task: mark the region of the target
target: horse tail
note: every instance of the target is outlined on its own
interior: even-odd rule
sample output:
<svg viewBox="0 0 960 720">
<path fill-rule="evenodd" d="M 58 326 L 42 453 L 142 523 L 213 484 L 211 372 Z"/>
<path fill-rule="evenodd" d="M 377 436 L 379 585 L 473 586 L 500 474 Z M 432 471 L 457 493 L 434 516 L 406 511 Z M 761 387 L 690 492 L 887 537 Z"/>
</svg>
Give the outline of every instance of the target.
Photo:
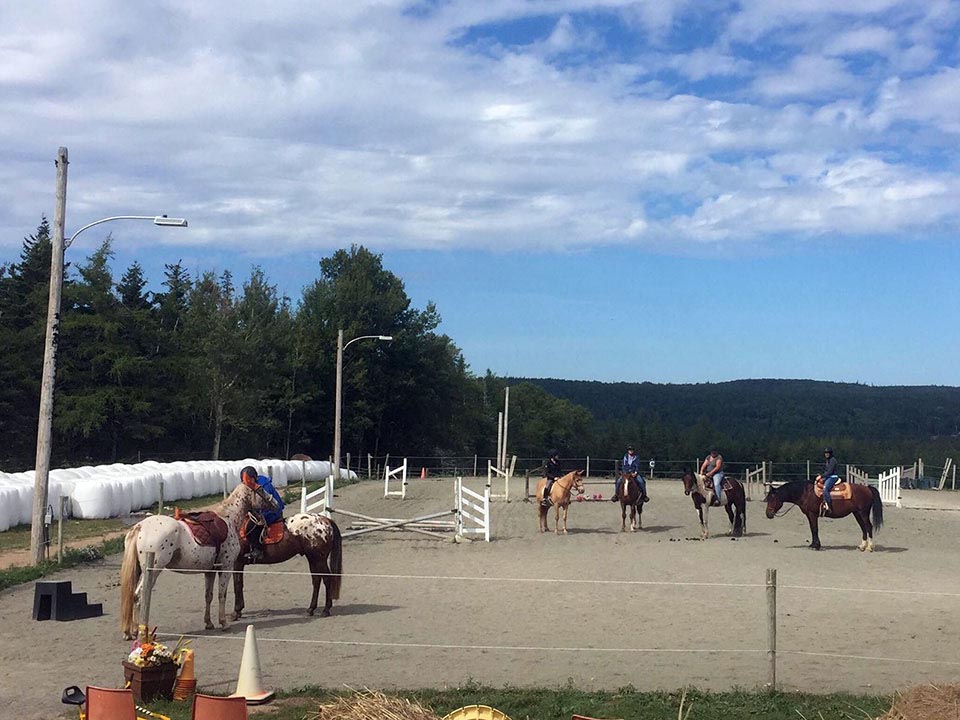
<svg viewBox="0 0 960 720">
<path fill-rule="evenodd" d="M 342 539 L 341 532 L 337 524 L 331 520 L 331 524 L 333 529 L 333 546 L 330 554 L 329 563 L 330 570 L 329 587 L 332 599 L 339 599 L 342 579 L 343 564 L 342 555 Z"/>
<path fill-rule="evenodd" d="M 120 574 L 121 586 L 121 610 L 120 614 L 121 630 L 126 633 L 134 627 L 134 608 L 136 587 L 140 579 L 142 572 L 138 556 L 137 543 L 139 532 L 139 525 L 134 525 L 126 534 L 124 544 L 124 551 Z"/>
<path fill-rule="evenodd" d="M 874 486 L 870 486 L 870 490 L 872 495 L 872 523 L 875 530 L 879 530 L 883 525 L 883 503 L 878 489 Z"/>
</svg>

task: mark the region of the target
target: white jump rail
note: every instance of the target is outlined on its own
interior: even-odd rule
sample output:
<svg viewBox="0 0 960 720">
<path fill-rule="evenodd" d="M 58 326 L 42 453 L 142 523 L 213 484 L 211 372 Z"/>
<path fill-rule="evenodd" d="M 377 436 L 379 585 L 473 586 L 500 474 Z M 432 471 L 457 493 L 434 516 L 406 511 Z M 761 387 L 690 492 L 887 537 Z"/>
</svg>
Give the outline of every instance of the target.
<svg viewBox="0 0 960 720">
<path fill-rule="evenodd" d="M 768 484 L 767 463 L 763 462 L 754 469 L 746 469 L 744 476 L 744 486 L 746 499 L 752 501 L 755 490 L 759 491 L 759 487 L 762 486 L 764 495 L 766 493 Z"/>
<path fill-rule="evenodd" d="M 473 534 L 482 535 L 486 542 L 490 542 L 490 487 L 486 487 L 482 495 L 463 486 L 462 477 L 457 477 L 456 482 L 457 514 L 457 534 L 462 537 Z"/>
<path fill-rule="evenodd" d="M 517 458 L 514 454 L 509 465 L 506 470 L 501 470 L 497 467 L 493 465 L 492 461 L 488 460 L 487 487 L 489 491 L 489 497 L 492 499 L 503 499 L 509 501 L 509 488 L 510 480 L 514 472 Z M 495 493 L 491 490 L 494 477 L 502 477 L 504 480 L 503 493 Z"/>
<path fill-rule="evenodd" d="M 300 513 L 319 513 L 329 518 L 332 507 L 332 501 L 334 494 L 334 477 L 328 476 L 324 485 L 309 493 L 307 493 L 305 485 L 301 487 L 301 494 Z"/>
<path fill-rule="evenodd" d="M 902 469 L 898 466 L 884 472 L 880 473 L 878 480 L 878 489 L 883 503 L 894 505 L 899 508 L 902 507 L 900 490 Z"/>
<path fill-rule="evenodd" d="M 391 470 L 388 464 L 385 468 L 384 481 L 384 498 L 391 497 L 399 497 L 405 500 L 406 491 L 408 482 L 407 475 L 408 463 L 405 457 L 402 466 Z M 391 490 L 390 485 L 391 479 L 400 480 L 400 490 Z"/>
</svg>

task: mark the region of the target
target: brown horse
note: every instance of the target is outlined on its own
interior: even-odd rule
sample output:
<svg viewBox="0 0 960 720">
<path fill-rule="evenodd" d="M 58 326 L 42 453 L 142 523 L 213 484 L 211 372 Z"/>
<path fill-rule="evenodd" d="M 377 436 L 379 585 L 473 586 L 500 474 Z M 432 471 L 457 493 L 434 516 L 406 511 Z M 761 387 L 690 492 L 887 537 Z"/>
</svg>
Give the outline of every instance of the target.
<svg viewBox="0 0 960 720">
<path fill-rule="evenodd" d="M 343 569 L 341 532 L 335 522 L 319 514 L 300 513 L 284 520 L 284 537 L 278 542 L 263 545 L 263 554 L 258 563 L 270 564 L 281 563 L 297 555 L 306 555 L 312 577 L 313 591 L 308 615 L 312 616 L 317 606 L 321 581 L 325 586 L 325 605 L 321 615 L 328 617 L 334 600 L 339 599 Z M 246 555 L 249 551 L 249 541 L 243 537 L 241 544 L 241 550 L 234 567 L 234 581 L 235 601 L 234 620 L 240 619 L 244 606 L 243 588 Z"/>
<path fill-rule="evenodd" d="M 723 489 L 721 500 L 729 518 L 733 537 L 741 537 L 746 531 L 746 500 L 743 485 L 738 481 L 727 476 L 723 482 L 727 487 Z M 699 516 L 701 527 L 701 539 L 707 539 L 709 535 L 708 517 L 710 505 L 706 495 L 713 496 L 713 481 L 705 480 L 703 476 L 698 477 L 691 471 L 687 469 L 682 477 L 685 495 L 691 496 Z"/>
<path fill-rule="evenodd" d="M 644 502 L 640 486 L 636 479 L 636 473 L 625 473 L 621 471 L 620 476 L 622 481 L 619 499 L 622 515 L 622 532 L 626 532 L 626 515 L 629 507 L 630 513 L 631 532 L 642 528 L 642 514 Z"/>
<path fill-rule="evenodd" d="M 831 499 L 832 513 L 824 517 L 838 518 L 853 514 L 862 531 L 862 541 L 859 546 L 860 551 L 874 551 L 873 534 L 875 529 L 879 530 L 883 523 L 883 505 L 878 489 L 872 486 L 850 483 L 851 498 L 847 500 L 839 498 Z M 814 484 L 802 481 L 791 481 L 770 490 L 766 498 L 766 516 L 771 519 L 775 517 L 785 503 L 792 503 L 801 508 L 808 520 L 812 536 L 810 547 L 815 550 L 821 550 L 818 527 L 821 504 L 821 497 L 816 494 Z"/>
<path fill-rule="evenodd" d="M 569 473 L 555 480 L 552 486 L 549 499 L 555 508 L 555 533 L 560 534 L 559 524 L 561 507 L 563 512 L 563 534 L 567 534 L 567 514 L 569 505 L 571 501 L 571 491 L 575 489 L 580 496 L 585 492 L 582 477 L 583 471 L 577 470 Z M 546 486 L 546 478 L 542 478 L 537 484 L 537 497 L 539 522 L 538 529 L 542 532 L 546 532 L 548 528 L 547 514 L 549 507 L 542 506 L 543 492 Z"/>
</svg>

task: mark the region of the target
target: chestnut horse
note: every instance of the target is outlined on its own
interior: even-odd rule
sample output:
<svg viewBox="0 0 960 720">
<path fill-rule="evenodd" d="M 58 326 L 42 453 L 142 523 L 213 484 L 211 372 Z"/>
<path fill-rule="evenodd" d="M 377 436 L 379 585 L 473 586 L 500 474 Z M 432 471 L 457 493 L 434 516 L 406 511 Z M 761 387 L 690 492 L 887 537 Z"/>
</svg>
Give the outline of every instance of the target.
<svg viewBox="0 0 960 720">
<path fill-rule="evenodd" d="M 636 473 L 625 473 L 621 471 L 620 476 L 622 481 L 619 499 L 622 515 L 622 532 L 626 532 L 626 515 L 629 507 L 630 513 L 631 532 L 642 528 L 642 513 L 644 502 L 640 486 L 636 479 Z"/>
<path fill-rule="evenodd" d="M 568 508 L 571 501 L 571 491 L 575 489 L 580 496 L 585 492 L 582 477 L 583 471 L 577 470 L 569 473 L 555 480 L 552 486 L 549 499 L 555 508 L 555 533 L 560 534 L 559 524 L 561 507 L 563 512 L 563 534 L 567 534 L 567 518 Z M 543 492 L 546 486 L 546 478 L 541 478 L 537 485 L 538 529 L 545 533 L 548 529 L 547 513 L 550 508 L 542 506 Z"/>
<path fill-rule="evenodd" d="M 726 475 L 722 483 L 730 485 L 730 490 L 723 489 L 721 498 L 721 502 L 727 513 L 731 526 L 732 536 L 741 537 L 746 531 L 746 500 L 743 485 L 738 481 Z M 693 472 L 687 469 L 682 477 L 685 495 L 692 497 L 695 508 L 699 516 L 701 527 L 701 539 L 707 539 L 709 535 L 708 517 L 710 505 L 706 496 L 713 496 L 713 488 L 712 481 L 701 476 L 697 477 Z"/>
<path fill-rule="evenodd" d="M 873 532 L 881 528 L 883 523 L 883 506 L 881 497 L 876 487 L 860 484 L 850 483 L 851 500 L 836 498 L 831 501 L 832 513 L 824 517 L 838 518 L 853 514 L 862 531 L 862 541 L 858 547 L 860 551 L 874 551 Z M 770 490 L 766 498 L 766 517 L 773 519 L 785 503 L 792 503 L 801 508 L 808 520 L 812 537 L 810 547 L 815 550 L 821 550 L 818 527 L 818 520 L 820 515 L 821 497 L 816 495 L 814 484 L 803 481 L 791 481 Z"/>
<path fill-rule="evenodd" d="M 312 577 L 313 591 L 308 615 L 312 616 L 316 610 L 321 582 L 325 585 L 325 605 L 321 615 L 328 617 L 334 600 L 339 599 L 342 576 L 342 544 L 341 533 L 335 522 L 320 514 L 300 513 L 284 520 L 284 535 L 281 541 L 263 545 L 263 555 L 257 564 L 270 564 L 281 563 L 297 555 L 303 555 L 307 558 Z M 249 541 L 243 537 L 239 554 L 234 567 L 234 581 L 235 601 L 234 620 L 240 619 L 244 607 L 244 568 L 247 563 L 245 555 L 249 552 Z"/>
</svg>

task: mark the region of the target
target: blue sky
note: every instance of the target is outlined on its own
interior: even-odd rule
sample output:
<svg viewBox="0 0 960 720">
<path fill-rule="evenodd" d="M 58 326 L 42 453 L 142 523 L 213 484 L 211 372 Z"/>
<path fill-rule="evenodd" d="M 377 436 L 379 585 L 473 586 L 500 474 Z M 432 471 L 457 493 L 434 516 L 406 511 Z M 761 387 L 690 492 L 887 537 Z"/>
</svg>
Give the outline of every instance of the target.
<svg viewBox="0 0 960 720">
<path fill-rule="evenodd" d="M 105 215 L 169 213 L 190 218 L 187 231 L 112 223 L 119 271 L 136 256 L 156 279 L 164 263 L 182 258 L 189 269 L 230 269 L 242 277 L 255 262 L 291 297 L 313 278 L 319 257 L 356 241 L 382 253 L 418 305 L 435 300 L 450 334 L 477 371 L 590 379 L 690 382 L 755 377 L 804 377 L 885 384 L 960 384 L 957 283 L 960 254 L 960 2 L 781 0 L 620 2 L 510 0 L 430 2 L 157 2 L 147 7 L 111 0 L 86 2 L 8 3 L 0 8 L 0 258 L 12 259 L 43 213 L 52 216 L 55 152 L 60 144 L 70 149 L 67 231 Z M 74 263 L 104 236 L 90 230 L 70 251 Z"/>
</svg>

